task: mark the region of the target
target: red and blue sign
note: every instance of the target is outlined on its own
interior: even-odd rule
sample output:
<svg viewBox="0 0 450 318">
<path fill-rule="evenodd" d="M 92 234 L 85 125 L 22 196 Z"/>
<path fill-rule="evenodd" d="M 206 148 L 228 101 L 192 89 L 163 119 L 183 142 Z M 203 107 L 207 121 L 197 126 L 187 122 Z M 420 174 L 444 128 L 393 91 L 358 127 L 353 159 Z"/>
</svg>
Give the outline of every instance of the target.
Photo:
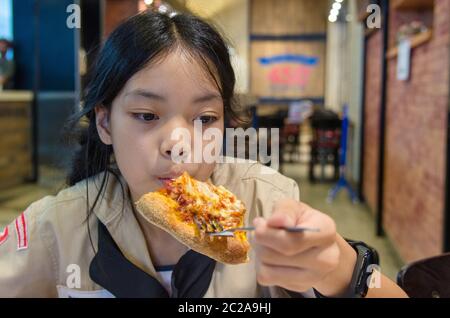
<svg viewBox="0 0 450 318">
<path fill-rule="evenodd" d="M 271 86 L 278 88 L 283 88 L 287 89 L 296 88 L 302 90 L 309 84 L 311 75 L 314 69 L 319 63 L 319 57 L 294 54 L 283 54 L 281 55 L 276 55 L 269 57 L 262 57 L 258 59 L 259 63 L 264 67 L 271 67 L 267 76 Z"/>
</svg>

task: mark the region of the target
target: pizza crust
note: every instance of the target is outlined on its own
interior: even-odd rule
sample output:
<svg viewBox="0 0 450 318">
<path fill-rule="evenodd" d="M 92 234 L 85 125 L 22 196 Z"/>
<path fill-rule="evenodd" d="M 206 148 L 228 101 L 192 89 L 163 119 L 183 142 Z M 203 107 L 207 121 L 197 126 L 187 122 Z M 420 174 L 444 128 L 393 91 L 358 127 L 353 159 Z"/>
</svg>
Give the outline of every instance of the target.
<svg viewBox="0 0 450 318">
<path fill-rule="evenodd" d="M 177 204 L 172 199 L 165 197 L 163 194 L 156 192 L 146 194 L 140 198 L 136 205 L 137 210 L 151 223 L 166 231 L 183 244 L 196 251 L 220 262 L 228 264 L 237 264 L 249 262 L 248 253 L 250 247 L 247 240 L 241 240 L 235 237 L 211 237 L 198 230 L 196 226 L 179 220 L 173 210 L 170 200 Z"/>
</svg>

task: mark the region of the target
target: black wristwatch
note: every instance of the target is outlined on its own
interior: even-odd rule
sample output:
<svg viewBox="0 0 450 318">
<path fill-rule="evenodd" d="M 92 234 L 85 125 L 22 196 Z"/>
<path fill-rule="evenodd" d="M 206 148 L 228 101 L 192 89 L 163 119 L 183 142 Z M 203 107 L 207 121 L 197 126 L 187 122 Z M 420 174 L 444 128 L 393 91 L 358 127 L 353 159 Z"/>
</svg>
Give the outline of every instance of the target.
<svg viewBox="0 0 450 318">
<path fill-rule="evenodd" d="M 346 239 L 347 243 L 354 248 L 357 253 L 357 259 L 352 278 L 350 285 L 348 289 L 347 293 L 341 296 L 343 298 L 364 298 L 367 294 L 369 287 L 369 278 L 372 274 L 374 269 L 379 265 L 379 256 L 377 251 L 363 242 L 350 240 Z M 325 296 L 321 295 L 318 291 L 314 289 L 317 298 L 326 298 Z"/>
</svg>

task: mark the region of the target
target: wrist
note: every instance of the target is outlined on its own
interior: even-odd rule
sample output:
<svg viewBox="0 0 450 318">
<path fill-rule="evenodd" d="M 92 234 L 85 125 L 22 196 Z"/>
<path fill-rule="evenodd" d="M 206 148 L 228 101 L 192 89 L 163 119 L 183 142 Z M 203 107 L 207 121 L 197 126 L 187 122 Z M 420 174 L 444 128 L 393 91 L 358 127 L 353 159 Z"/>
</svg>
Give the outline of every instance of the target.
<svg viewBox="0 0 450 318">
<path fill-rule="evenodd" d="M 314 289 L 322 295 L 326 297 L 340 297 L 348 294 L 357 260 L 357 253 L 339 234 L 337 237 L 337 242 L 340 252 L 340 259 L 338 267 L 333 271 L 326 275 L 323 280 L 314 286 Z"/>
</svg>

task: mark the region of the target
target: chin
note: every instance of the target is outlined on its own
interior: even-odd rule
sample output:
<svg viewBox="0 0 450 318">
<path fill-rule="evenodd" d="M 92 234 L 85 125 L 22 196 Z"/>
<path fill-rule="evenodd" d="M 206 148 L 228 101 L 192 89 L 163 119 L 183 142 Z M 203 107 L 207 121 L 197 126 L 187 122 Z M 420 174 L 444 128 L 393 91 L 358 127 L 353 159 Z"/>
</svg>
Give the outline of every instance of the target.
<svg viewBox="0 0 450 318">
<path fill-rule="evenodd" d="M 156 181 L 151 183 L 152 184 L 148 184 L 138 187 L 137 189 L 133 190 L 133 186 L 132 188 L 129 184 L 130 191 L 133 201 L 137 201 L 143 195 L 147 193 L 156 191 L 162 188 L 162 185 L 157 184 L 158 180 L 154 180 Z"/>
</svg>

